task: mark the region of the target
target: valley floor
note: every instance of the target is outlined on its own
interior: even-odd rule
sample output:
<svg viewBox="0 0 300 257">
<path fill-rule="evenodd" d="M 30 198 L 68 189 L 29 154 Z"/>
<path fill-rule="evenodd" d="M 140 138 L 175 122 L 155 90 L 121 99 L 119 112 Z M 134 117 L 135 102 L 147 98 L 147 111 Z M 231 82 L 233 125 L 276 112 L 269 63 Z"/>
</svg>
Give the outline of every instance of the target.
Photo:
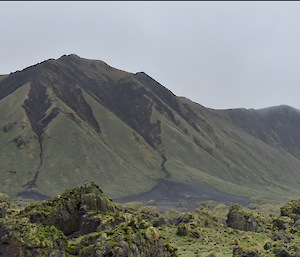
<svg viewBox="0 0 300 257">
<path fill-rule="evenodd" d="M 147 204 L 152 200 L 155 205 L 156 209 L 160 212 L 165 212 L 169 209 L 173 209 L 182 212 L 190 212 L 195 211 L 198 207 L 198 203 L 202 201 L 214 201 L 218 203 L 223 203 L 227 205 L 230 205 L 234 203 L 238 203 L 242 206 L 247 206 L 249 203 L 248 199 L 244 198 L 221 193 L 217 191 L 200 186 L 187 184 L 173 181 L 169 179 L 158 179 L 157 184 L 154 188 L 147 192 L 137 195 L 114 200 L 114 202 L 123 204 L 127 202 L 139 202 Z"/>
</svg>

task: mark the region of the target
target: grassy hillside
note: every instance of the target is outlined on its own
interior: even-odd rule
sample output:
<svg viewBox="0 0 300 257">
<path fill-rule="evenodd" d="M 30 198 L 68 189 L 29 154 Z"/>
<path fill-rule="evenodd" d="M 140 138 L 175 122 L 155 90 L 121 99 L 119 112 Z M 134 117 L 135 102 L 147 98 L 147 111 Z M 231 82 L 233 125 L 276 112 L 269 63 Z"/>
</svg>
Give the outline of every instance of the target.
<svg viewBox="0 0 300 257">
<path fill-rule="evenodd" d="M 234 109 L 230 110 L 212 110 L 184 98 L 180 98 L 143 72 L 134 74 L 116 69 L 101 61 L 84 59 L 75 55 L 63 56 L 57 60 L 51 59 L 17 72 L 0 77 L 0 140 L 2 148 L 0 154 L 0 174 L 4 178 L 0 183 L 3 192 L 13 195 L 33 191 L 50 197 L 60 193 L 65 189 L 75 187 L 91 179 L 97 182 L 109 197 L 116 198 L 142 193 L 154 187 L 157 179 L 169 178 L 175 181 L 207 187 L 224 193 L 250 198 L 252 203 L 283 202 L 300 197 L 298 190 L 299 185 L 300 151 L 299 125 L 300 111 L 288 106 L 281 106 L 263 110 Z"/>
</svg>

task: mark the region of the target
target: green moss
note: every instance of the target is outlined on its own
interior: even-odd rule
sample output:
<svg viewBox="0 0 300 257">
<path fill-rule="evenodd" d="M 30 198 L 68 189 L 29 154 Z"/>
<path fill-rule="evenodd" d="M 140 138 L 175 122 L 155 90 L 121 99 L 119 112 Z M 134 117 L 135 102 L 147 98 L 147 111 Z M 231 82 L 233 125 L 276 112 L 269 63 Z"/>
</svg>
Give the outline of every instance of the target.
<svg viewBox="0 0 300 257">
<path fill-rule="evenodd" d="M 4 219 L 0 221 L 0 226 L 7 231 L 9 231 L 9 237 L 13 238 L 21 242 L 22 245 L 27 245 L 25 246 L 29 248 L 36 247 L 40 247 L 44 249 L 44 251 L 50 251 L 53 243 L 63 247 L 67 246 L 67 239 L 62 232 L 53 226 L 49 227 L 47 226 L 45 227 L 39 224 L 30 223 L 26 217 L 21 219 Z"/>
<path fill-rule="evenodd" d="M 93 252 L 94 245 L 89 245 L 89 246 L 82 248 L 79 252 L 79 256 L 85 257 L 92 256 Z"/>
</svg>

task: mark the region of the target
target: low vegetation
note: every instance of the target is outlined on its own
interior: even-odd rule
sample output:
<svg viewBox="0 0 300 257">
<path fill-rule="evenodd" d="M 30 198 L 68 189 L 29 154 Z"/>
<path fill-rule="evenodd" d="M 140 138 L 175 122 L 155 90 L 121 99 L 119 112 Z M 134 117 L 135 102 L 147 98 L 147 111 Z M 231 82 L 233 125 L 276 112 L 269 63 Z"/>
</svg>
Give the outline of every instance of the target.
<svg viewBox="0 0 300 257">
<path fill-rule="evenodd" d="M 123 205 L 114 203 L 109 198 L 105 196 L 100 188 L 92 182 L 88 182 L 84 186 L 65 191 L 63 194 L 42 202 L 25 203 L 29 206 L 21 205 L 7 195 L 1 194 L 0 243 L 0 256 L 12 256 L 16 254 L 23 256 L 38 256 L 42 257 L 55 256 L 125 256 L 216 256 L 272 256 L 276 257 L 285 256 L 300 256 L 300 200 L 295 200 L 280 206 L 250 204 L 247 208 L 236 204 L 229 206 L 211 201 L 200 202 L 196 211 L 184 213 L 171 209 L 163 213 L 158 212 L 152 202 L 147 205 L 137 202 L 127 203 Z"/>
</svg>

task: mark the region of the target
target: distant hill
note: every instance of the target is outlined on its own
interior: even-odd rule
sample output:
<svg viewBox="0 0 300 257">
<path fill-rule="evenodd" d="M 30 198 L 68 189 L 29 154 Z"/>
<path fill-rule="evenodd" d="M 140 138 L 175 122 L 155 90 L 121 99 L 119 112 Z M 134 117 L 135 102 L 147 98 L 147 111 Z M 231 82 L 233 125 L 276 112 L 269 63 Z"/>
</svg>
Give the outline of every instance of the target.
<svg viewBox="0 0 300 257">
<path fill-rule="evenodd" d="M 200 185 L 223 193 L 250 198 L 251 202 L 283 201 L 300 198 L 300 110 L 287 106 L 278 106 L 260 110 L 246 109 L 213 110 L 176 95 L 143 72 L 133 74 L 113 68 L 102 61 L 84 59 L 72 54 L 58 59 L 51 59 L 5 76 L 0 76 L 0 173 L 1 177 L 0 184 L 1 192 L 12 195 L 34 196 L 41 199 L 59 194 L 67 188 L 73 188 L 91 180 L 95 181 L 110 198 L 117 198 L 142 193 L 154 187 L 157 179 L 167 179 L 188 184 Z"/>
</svg>

